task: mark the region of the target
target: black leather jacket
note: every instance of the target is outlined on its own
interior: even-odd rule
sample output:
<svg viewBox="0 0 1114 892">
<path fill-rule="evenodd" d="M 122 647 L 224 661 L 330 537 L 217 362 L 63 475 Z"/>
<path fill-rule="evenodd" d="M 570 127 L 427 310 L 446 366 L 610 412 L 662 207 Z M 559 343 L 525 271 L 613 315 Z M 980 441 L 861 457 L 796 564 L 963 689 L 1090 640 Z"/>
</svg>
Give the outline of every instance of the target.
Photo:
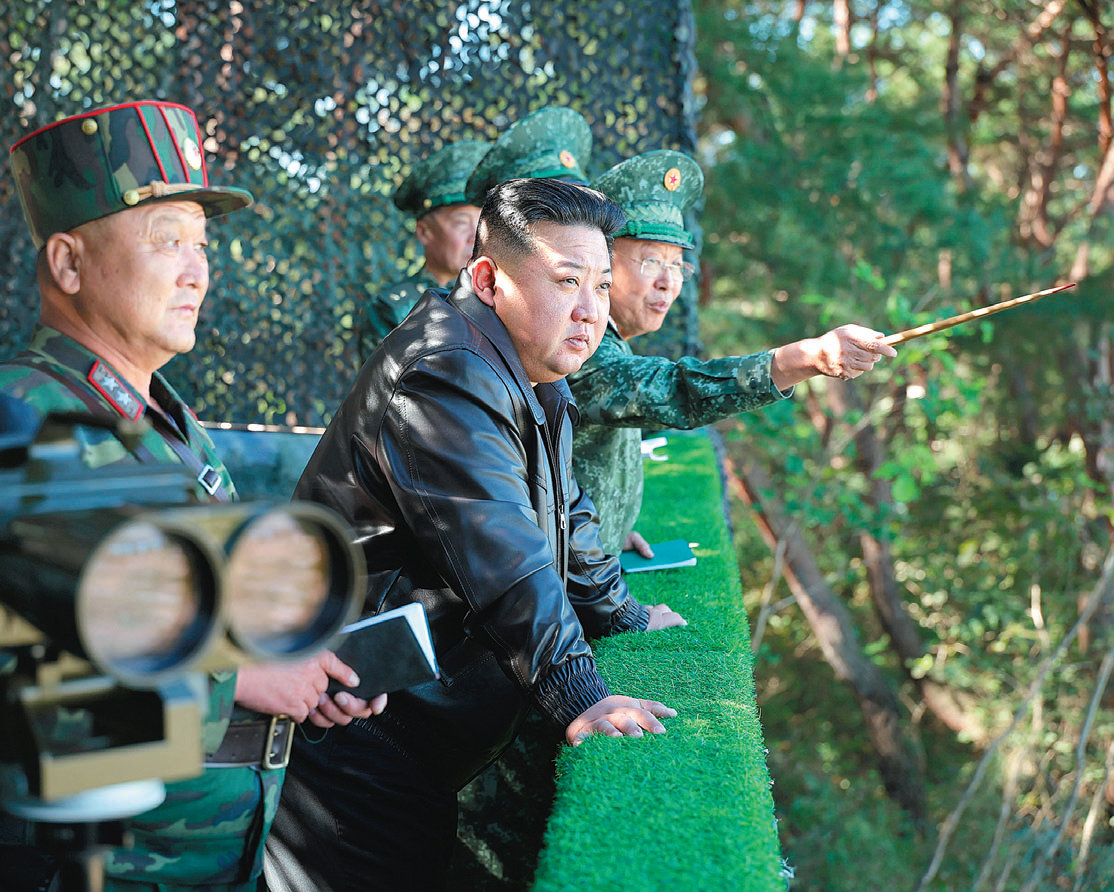
<svg viewBox="0 0 1114 892">
<path fill-rule="evenodd" d="M 571 430 L 576 410 L 564 380 L 532 388 L 502 322 L 474 293 L 465 273 L 452 292 L 430 290 L 366 363 L 303 473 L 294 497 L 319 501 L 340 512 L 353 526 L 369 565 L 367 616 L 417 600 L 426 607 L 442 679 L 392 694 L 385 714 L 360 722 L 363 731 L 338 728 L 329 733 L 376 733 L 423 763 L 436 778 L 459 788 L 494 759 L 511 740 L 526 711 L 533 705 L 559 729 L 610 692 L 598 673 L 587 638 L 647 627 L 648 612 L 629 593 L 616 559 L 600 550 L 596 509 L 571 476 Z"/>
</svg>

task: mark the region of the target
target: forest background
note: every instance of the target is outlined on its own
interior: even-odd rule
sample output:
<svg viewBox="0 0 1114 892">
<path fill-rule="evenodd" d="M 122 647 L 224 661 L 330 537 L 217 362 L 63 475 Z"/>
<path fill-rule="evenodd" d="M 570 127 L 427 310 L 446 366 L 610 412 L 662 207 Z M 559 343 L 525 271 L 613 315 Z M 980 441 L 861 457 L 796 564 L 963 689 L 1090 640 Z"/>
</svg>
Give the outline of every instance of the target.
<svg viewBox="0 0 1114 892">
<path fill-rule="evenodd" d="M 889 332 L 1068 281 L 1078 287 L 1021 309 L 899 347 L 899 356 L 851 383 L 823 378 L 800 386 L 794 401 L 720 425 L 726 440 L 740 567 L 753 621 L 758 686 L 785 859 L 795 868 L 794 890 L 1098 890 L 1114 888 L 1114 721 L 1110 486 L 1114 468 L 1110 301 L 1114 255 L 1114 162 L 1110 72 L 1114 11 L 1101 0 L 855 0 L 775 2 L 697 1 L 701 160 L 707 172 L 700 321 L 711 354 L 750 352 L 854 321 Z"/>
</svg>

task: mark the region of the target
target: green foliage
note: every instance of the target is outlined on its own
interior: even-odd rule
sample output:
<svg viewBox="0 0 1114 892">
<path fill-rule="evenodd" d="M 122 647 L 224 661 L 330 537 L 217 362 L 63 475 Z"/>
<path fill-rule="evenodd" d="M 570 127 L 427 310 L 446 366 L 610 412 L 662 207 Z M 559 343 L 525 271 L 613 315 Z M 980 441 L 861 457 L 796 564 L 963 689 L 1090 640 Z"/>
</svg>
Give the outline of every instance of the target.
<svg viewBox="0 0 1114 892">
<path fill-rule="evenodd" d="M 787 4 L 745 0 L 703 0 L 697 3 L 701 151 L 708 183 L 702 335 L 714 354 L 750 353 L 855 321 L 889 333 L 1051 285 L 1075 268 L 1087 273 L 1077 289 L 984 321 L 902 345 L 897 357 L 847 386 L 815 379 L 798 386 L 794 401 L 722 425 L 731 455 L 762 460 L 830 586 L 846 598 L 868 657 L 885 670 L 911 712 L 906 720 L 923 747 L 933 819 L 940 822 L 956 804 L 985 746 L 1028 703 L 1025 721 L 1001 746 L 1021 766 L 998 848 L 992 846 L 1009 760 L 993 763 L 952 840 L 932 890 L 969 890 L 986 867 L 982 888 L 1020 889 L 1031 873 L 1040 889 L 1088 889 L 1114 836 L 1109 809 L 1097 810 L 1089 859 L 1079 862 L 1088 799 L 1100 790 L 1113 715 L 1108 701 L 1098 705 L 1081 765 L 1074 756 L 1104 650 L 1112 645 L 1109 616 L 1093 624 L 1091 647 L 1059 659 L 1031 704 L 1025 697 L 1056 646 L 1070 632 L 1110 546 L 1111 340 L 1107 316 L 1114 252 L 1108 203 L 1094 216 L 1086 211 L 1103 160 L 1094 125 L 1104 101 L 1091 48 L 1104 39 L 1084 13 L 1092 4 L 1066 5 L 1033 42 L 1021 37 L 1045 7 L 1028 3 L 851 2 L 846 50 L 830 4 Z M 931 858 L 936 840 L 910 834 L 882 794 L 856 705 L 820 660 L 815 635 L 799 611 L 785 604 L 764 616 L 757 674 L 786 856 L 798 869 L 793 891 L 913 888 Z M 903 664 L 875 611 L 862 534 L 887 544 L 892 572 L 926 650 Z M 775 559 L 738 513 L 740 568 L 751 614 L 772 610 L 785 595 Z M 921 684 L 933 684 L 956 698 L 963 720 L 950 730 L 924 709 Z M 1039 852 L 1054 840 L 1046 824 L 1065 828 L 1055 855 L 1045 863 Z M 945 67 L 954 32 L 956 68 L 952 81 Z M 1078 776 L 1084 783 L 1073 806 L 1067 793 Z M 1093 6 L 1110 32 L 1109 9 Z M 862 839 L 871 839 L 871 859 L 862 859 Z"/>
</svg>

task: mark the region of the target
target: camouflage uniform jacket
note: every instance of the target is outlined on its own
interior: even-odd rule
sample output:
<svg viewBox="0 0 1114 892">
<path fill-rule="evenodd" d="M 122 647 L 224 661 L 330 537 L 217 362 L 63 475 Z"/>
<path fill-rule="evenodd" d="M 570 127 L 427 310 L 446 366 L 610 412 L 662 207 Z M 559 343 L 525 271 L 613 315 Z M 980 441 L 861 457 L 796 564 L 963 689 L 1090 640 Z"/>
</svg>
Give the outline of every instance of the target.
<svg viewBox="0 0 1114 892">
<path fill-rule="evenodd" d="M 275 814 L 285 770 L 264 770 L 248 767 L 208 768 L 196 778 L 166 784 L 166 800 L 159 806 L 124 823 L 134 837 L 134 847 L 109 850 L 105 856 L 106 890 L 157 889 L 161 892 L 204 886 L 210 892 L 256 889 L 254 879 L 262 870 L 263 841 Z M 120 413 L 120 407 L 145 406 L 142 398 L 105 362 L 68 337 L 43 326 L 36 328 L 29 349 L 0 364 L 0 392 L 21 399 L 43 414 L 52 411 L 90 411 L 86 404 L 67 387 L 32 363 L 47 363 L 54 373 L 89 393 L 110 415 Z M 177 435 L 217 471 L 230 498 L 236 494 L 227 470 L 216 456 L 213 444 L 190 410 L 159 373 L 154 374 L 150 391 L 178 427 Z M 205 752 L 216 752 L 234 712 L 235 673 L 230 671 L 210 674 L 209 714 L 203 728 Z M 91 467 L 141 460 L 127 450 L 111 432 L 90 428 L 78 429 L 85 464 Z M 142 460 L 174 463 L 182 461 L 157 430 L 168 431 L 169 426 L 155 411 L 145 408 L 145 418 L 153 424 L 142 440 Z M 100 386 L 115 398 L 115 403 L 89 381 L 96 363 L 108 366 L 112 378 L 99 377 Z M 197 498 L 206 502 L 211 497 L 197 484 Z M 254 713 L 235 708 L 245 718 L 259 717 Z"/>
<path fill-rule="evenodd" d="M 574 432 L 573 457 L 575 479 L 596 504 L 601 523 L 601 540 L 606 552 L 617 555 L 639 516 L 643 488 L 641 448 L 642 427 L 690 429 L 781 400 L 793 392 L 780 392 L 770 377 L 771 350 L 743 357 L 730 357 L 701 361 L 687 356 L 676 362 L 662 357 L 636 355 L 610 323 L 596 353 L 567 379 L 582 419 Z"/>
<path fill-rule="evenodd" d="M 423 265 L 416 273 L 387 287 L 384 293 L 367 302 L 361 323 L 359 337 L 360 363 L 365 362 L 387 334 L 401 323 L 426 290 L 440 287 Z"/>
</svg>

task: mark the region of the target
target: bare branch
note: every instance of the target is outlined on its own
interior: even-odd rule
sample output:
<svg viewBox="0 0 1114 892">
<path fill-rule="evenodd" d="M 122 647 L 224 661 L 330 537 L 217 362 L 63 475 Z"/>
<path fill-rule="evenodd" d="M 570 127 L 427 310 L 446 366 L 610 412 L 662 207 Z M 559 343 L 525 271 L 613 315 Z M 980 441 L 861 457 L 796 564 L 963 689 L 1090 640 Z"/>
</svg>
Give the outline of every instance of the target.
<svg viewBox="0 0 1114 892">
<path fill-rule="evenodd" d="M 1086 747 L 1089 740 L 1095 716 L 1108 683 L 1114 666 L 1114 649 L 1110 649 L 1106 655 L 1100 667 L 1097 681 L 1080 734 L 1075 753 L 1076 769 L 1074 782 L 1066 805 L 1062 810 L 1062 817 L 1059 829 L 1044 851 L 1040 855 L 1029 879 L 1020 892 L 1033 892 L 1048 860 L 1052 858 L 1061 843 L 1075 807 L 1084 774 L 1083 768 L 1086 758 Z"/>
<path fill-rule="evenodd" d="M 773 493 L 775 488 L 767 473 L 750 457 L 744 456 L 737 462 L 725 457 L 724 465 L 729 485 L 745 504 L 753 509 L 755 523 L 770 548 L 776 548 L 780 540 L 785 540 L 785 578 L 813 632 L 824 657 L 839 678 L 847 683 L 857 698 L 885 788 L 910 814 L 916 825 L 924 820 L 925 811 L 923 773 L 903 727 L 897 698 L 885 677 L 863 651 L 857 639 L 856 627 L 850 612 L 827 583 L 808 545 L 794 524 L 788 519 Z"/>
<path fill-rule="evenodd" d="M 976 76 L 975 89 L 968 111 L 972 124 L 986 107 L 986 93 L 995 80 L 1013 63 L 1022 51 L 1035 45 L 1063 10 L 1068 0 L 1050 0 L 1041 12 L 1013 42 L 996 64 L 988 69 L 980 68 Z"/>
<path fill-rule="evenodd" d="M 1055 236 L 1050 229 L 1048 215 L 1049 200 L 1057 167 L 1063 153 L 1065 123 L 1068 115 L 1068 98 L 1071 93 L 1067 71 L 1071 42 L 1065 37 L 1058 59 L 1059 63 L 1057 73 L 1053 79 L 1051 94 L 1050 137 L 1048 144 L 1035 152 L 1024 202 L 1025 211 L 1020 222 L 1022 235 L 1033 240 L 1043 247 L 1050 247 L 1055 241 Z"/>
<path fill-rule="evenodd" d="M 1076 877 L 1072 892 L 1080 892 L 1086 873 L 1085 869 L 1090 850 L 1095 828 L 1105 799 L 1105 789 L 1110 780 L 1114 765 L 1114 738 L 1107 747 L 1104 777 L 1095 790 L 1082 831 L 1082 839 L 1077 860 Z"/>
<path fill-rule="evenodd" d="M 1054 651 L 1040 666 L 1023 699 L 1006 728 L 989 744 L 959 802 L 943 823 L 932 859 L 915 888 L 915 892 L 923 892 L 938 873 L 949 844 L 962 816 L 982 781 L 994 755 L 1008 736 L 1015 730 L 1041 691 L 1048 675 L 1078 635 L 1081 628 L 1089 621 L 1108 593 L 1114 592 L 1114 545 L 1105 558 L 1102 578 L 1091 593 L 1077 620 Z"/>
<path fill-rule="evenodd" d="M 774 553 L 774 566 L 769 580 L 763 589 L 758 616 L 756 620 L 751 642 L 752 653 L 757 653 L 764 635 L 764 630 L 769 617 L 773 613 L 782 605 L 779 604 L 771 606 L 778 582 L 783 576 L 784 557 L 787 545 L 787 538 L 780 538 Z"/>
<path fill-rule="evenodd" d="M 969 151 L 961 120 L 961 93 L 958 80 L 960 43 L 962 38 L 964 23 L 962 0 L 952 0 L 951 23 L 945 67 L 945 80 L 942 91 L 943 112 L 947 131 L 949 168 L 960 189 L 966 191 L 974 184 L 968 168 Z"/>
<path fill-rule="evenodd" d="M 992 842 L 971 892 L 980 892 L 984 883 L 989 877 L 995 858 L 1003 840 L 1008 823 L 1014 812 L 1017 789 L 1017 781 L 1023 756 L 1028 752 L 1025 748 L 1019 748 L 1010 759 L 1005 782 L 1002 793 L 1002 799 L 999 816 Z"/>
</svg>

